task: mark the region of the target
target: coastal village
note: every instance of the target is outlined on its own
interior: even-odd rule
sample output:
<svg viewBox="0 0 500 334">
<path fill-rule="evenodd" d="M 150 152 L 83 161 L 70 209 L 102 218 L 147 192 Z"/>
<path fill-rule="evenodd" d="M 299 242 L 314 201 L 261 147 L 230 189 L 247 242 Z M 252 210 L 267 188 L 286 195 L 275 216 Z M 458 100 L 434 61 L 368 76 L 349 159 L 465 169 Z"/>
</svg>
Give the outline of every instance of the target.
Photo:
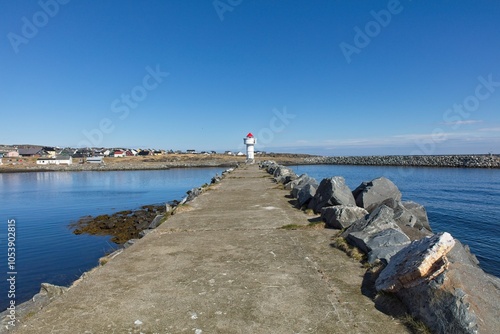
<svg viewBox="0 0 500 334">
<path fill-rule="evenodd" d="M 235 152 L 231 151 L 217 152 L 213 150 L 209 151 L 198 151 L 193 149 L 181 150 L 170 150 L 146 148 L 126 148 L 122 147 L 118 148 L 64 148 L 48 146 L 34 145 L 0 145 L 0 165 L 9 165 L 13 166 L 23 164 L 35 164 L 39 166 L 50 165 L 64 165 L 68 166 L 74 164 L 105 164 L 105 158 L 111 158 L 144 157 L 142 158 L 160 157 L 170 155 L 201 155 L 205 156 L 222 155 L 233 157 L 245 157 L 244 153 L 240 151 Z M 256 151 L 255 154 L 259 155 L 266 154 L 266 152 Z"/>
</svg>

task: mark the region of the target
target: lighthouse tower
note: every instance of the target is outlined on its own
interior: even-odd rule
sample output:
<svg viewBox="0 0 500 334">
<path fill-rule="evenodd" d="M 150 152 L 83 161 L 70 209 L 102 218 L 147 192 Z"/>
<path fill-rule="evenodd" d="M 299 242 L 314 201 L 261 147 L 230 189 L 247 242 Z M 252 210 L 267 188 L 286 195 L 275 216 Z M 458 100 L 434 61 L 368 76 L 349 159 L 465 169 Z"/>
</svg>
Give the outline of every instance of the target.
<svg viewBox="0 0 500 334">
<path fill-rule="evenodd" d="M 256 142 L 256 138 L 254 137 L 252 133 L 248 133 L 246 137 L 244 139 L 244 143 L 246 146 L 247 163 L 253 163 L 254 161 L 254 146 Z"/>
</svg>

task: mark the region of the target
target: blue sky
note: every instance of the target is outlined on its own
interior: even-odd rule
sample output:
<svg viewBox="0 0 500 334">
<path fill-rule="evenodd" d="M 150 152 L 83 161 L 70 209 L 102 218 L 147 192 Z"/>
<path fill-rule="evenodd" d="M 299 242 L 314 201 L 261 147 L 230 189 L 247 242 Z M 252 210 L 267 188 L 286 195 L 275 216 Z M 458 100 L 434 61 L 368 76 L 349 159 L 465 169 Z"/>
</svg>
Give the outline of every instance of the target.
<svg viewBox="0 0 500 334">
<path fill-rule="evenodd" d="M 226 150 L 242 149 L 243 137 L 251 131 L 257 138 L 256 150 L 341 155 L 500 153 L 500 1 L 312 1 L 230 0 L 100 1 L 58 0 L 24 1 L 0 0 L 0 144 L 27 143 L 60 146 L 150 147 L 167 149 Z"/>
</svg>

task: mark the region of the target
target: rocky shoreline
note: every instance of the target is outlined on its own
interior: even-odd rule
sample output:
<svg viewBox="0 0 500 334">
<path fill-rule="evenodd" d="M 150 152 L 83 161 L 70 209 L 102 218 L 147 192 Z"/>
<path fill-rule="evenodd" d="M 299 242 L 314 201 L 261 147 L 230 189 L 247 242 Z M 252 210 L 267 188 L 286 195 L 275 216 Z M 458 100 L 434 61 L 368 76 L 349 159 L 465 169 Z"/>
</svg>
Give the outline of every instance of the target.
<svg viewBox="0 0 500 334">
<path fill-rule="evenodd" d="M 397 155 L 375 156 L 346 156 L 324 157 L 308 157 L 303 160 L 307 164 L 322 164 L 345 165 L 391 166 L 412 167 L 446 167 L 469 168 L 500 168 L 500 155 L 486 154 L 488 155 Z"/>
<path fill-rule="evenodd" d="M 383 177 L 361 183 L 357 188 L 351 191 L 346 185 L 343 177 L 339 176 L 324 179 L 319 182 L 305 174 L 298 176 L 290 168 L 268 160 L 259 165 L 272 175 L 275 181 L 290 191 L 290 196 L 298 209 L 309 210 L 319 215 L 327 227 L 338 230 L 332 245 L 355 255 L 368 268 L 365 278 L 373 282 L 374 302 L 388 295 L 399 299 L 406 307 L 409 314 L 422 322 L 434 333 L 495 333 L 500 327 L 500 278 L 485 273 L 479 266 L 477 259 L 466 246 L 446 232 L 434 234 L 431 229 L 425 208 L 421 205 L 412 201 L 402 201 L 402 194 L 393 182 Z"/>
</svg>

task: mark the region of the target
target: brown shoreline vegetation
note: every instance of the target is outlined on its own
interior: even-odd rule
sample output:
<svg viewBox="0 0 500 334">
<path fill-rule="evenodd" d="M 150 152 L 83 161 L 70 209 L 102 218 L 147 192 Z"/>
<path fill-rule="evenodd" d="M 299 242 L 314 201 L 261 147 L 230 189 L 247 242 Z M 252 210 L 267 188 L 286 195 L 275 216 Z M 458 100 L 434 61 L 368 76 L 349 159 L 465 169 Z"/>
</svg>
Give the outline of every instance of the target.
<svg viewBox="0 0 500 334">
<path fill-rule="evenodd" d="M 25 172 L 71 171 L 109 171 L 132 170 L 157 170 L 173 168 L 216 167 L 233 167 L 246 162 L 246 156 L 240 156 L 221 154 L 168 154 L 164 155 L 141 157 L 139 156 L 118 158 L 104 157 L 104 164 L 83 163 L 83 159 L 77 158 L 73 158 L 73 164 L 69 166 L 65 165 L 36 165 L 37 157 L 3 158 L 3 165 L 0 165 L 0 173 Z M 314 155 L 302 154 L 271 153 L 264 155 L 259 155 L 257 159 L 262 160 L 272 159 L 282 164 L 292 165 L 299 164 L 307 164 L 306 158 L 316 157 Z"/>
<path fill-rule="evenodd" d="M 174 168 L 219 167 L 234 167 L 245 163 L 247 157 L 225 154 L 164 154 L 166 155 L 139 157 L 141 156 L 117 158 L 104 157 L 104 164 L 95 164 L 83 162 L 85 159 L 75 158 L 72 165 L 36 165 L 36 157 L 3 158 L 3 163 L 0 167 L 0 173 L 32 172 L 69 171 L 115 171 L 138 170 L 158 170 Z M 317 165 L 321 164 L 336 165 L 392 166 L 407 167 L 428 167 L 483 168 L 500 169 L 500 155 L 496 154 L 433 155 L 399 155 L 349 156 L 321 156 L 305 154 L 277 153 L 269 153 L 255 156 L 257 161 L 272 160 L 279 164 L 287 166 L 296 165 Z"/>
</svg>

